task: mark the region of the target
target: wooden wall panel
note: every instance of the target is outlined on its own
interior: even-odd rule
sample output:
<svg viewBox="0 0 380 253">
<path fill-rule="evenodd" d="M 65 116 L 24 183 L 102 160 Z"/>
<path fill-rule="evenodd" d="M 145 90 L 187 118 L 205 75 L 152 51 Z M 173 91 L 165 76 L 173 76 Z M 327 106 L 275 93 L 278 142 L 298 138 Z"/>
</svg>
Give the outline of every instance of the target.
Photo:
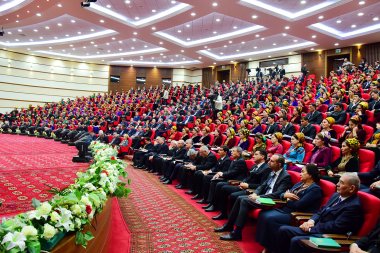
<svg viewBox="0 0 380 253">
<path fill-rule="evenodd" d="M 110 66 L 110 75 L 116 75 L 120 76 L 120 83 L 113 83 L 109 82 L 109 87 L 108 85 L 110 91 L 124 91 L 128 90 L 132 88 L 137 88 L 136 77 L 146 77 L 146 85 L 147 87 L 151 86 L 162 85 L 162 78 L 168 78 L 172 79 L 173 73 L 173 69 L 163 68 L 145 68 L 141 67 L 121 66 Z"/>
<path fill-rule="evenodd" d="M 208 88 L 209 88 L 211 84 L 213 84 L 214 80 L 213 77 L 214 68 L 203 68 L 202 71 L 202 81 L 203 87 Z"/>
<path fill-rule="evenodd" d="M 318 77 L 325 74 L 325 59 L 324 52 L 311 52 L 313 53 L 308 53 L 302 54 L 302 65 L 307 64 L 307 68 L 309 69 L 310 73 L 312 73 L 316 75 L 316 77 Z"/>
</svg>

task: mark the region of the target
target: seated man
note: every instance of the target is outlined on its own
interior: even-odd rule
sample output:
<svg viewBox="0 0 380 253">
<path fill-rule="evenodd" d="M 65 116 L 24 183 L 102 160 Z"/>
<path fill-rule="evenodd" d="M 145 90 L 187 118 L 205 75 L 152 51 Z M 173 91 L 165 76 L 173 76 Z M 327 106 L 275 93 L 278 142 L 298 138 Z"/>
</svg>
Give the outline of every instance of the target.
<svg viewBox="0 0 380 253">
<path fill-rule="evenodd" d="M 301 123 L 300 132 L 304 134 L 305 137 L 309 137 L 310 139 L 314 139 L 316 135 L 316 130 L 314 126 L 309 123 L 309 119 L 306 117 L 302 117 L 301 119 Z"/>
<path fill-rule="evenodd" d="M 375 253 L 379 253 L 380 251 L 380 246 L 379 242 L 380 234 L 380 221 L 369 235 L 362 238 L 350 245 L 350 253 L 364 253 L 368 252 Z"/>
<path fill-rule="evenodd" d="M 303 239 L 309 239 L 311 236 L 316 237 L 320 237 L 324 234 L 334 233 L 345 234 L 349 232 L 356 233 L 361 227 L 363 220 L 363 214 L 359 197 L 357 196 L 357 192 L 360 186 L 360 181 L 356 173 L 344 173 L 341 177 L 337 185 L 337 191 L 320 211 L 312 216 L 309 220 L 298 227 L 288 226 L 282 226 L 277 234 L 278 252 L 302 253 L 309 252 L 307 246 L 300 241 Z"/>
<path fill-rule="evenodd" d="M 86 132 L 85 134 L 81 136 L 81 138 L 76 141 L 75 140 L 75 145 L 79 152 L 78 154 L 80 159 L 84 159 L 83 162 L 86 158 L 86 155 L 88 151 L 88 146 L 90 145 L 94 138 L 94 133 L 92 132 L 90 133 Z"/>
<path fill-rule="evenodd" d="M 228 219 L 228 222 L 221 227 L 213 229 L 217 232 L 233 231 L 228 234 L 224 235 L 219 238 L 222 240 L 242 240 L 242 230 L 246 222 L 248 216 L 248 212 L 258 206 L 256 200 L 261 197 L 268 198 L 280 198 L 281 194 L 291 187 L 291 177 L 284 168 L 285 160 L 283 156 L 278 154 L 275 154 L 270 158 L 269 165 L 272 171 L 267 178 L 265 182 L 258 187 L 252 194 L 243 196 L 239 196 L 235 202 L 231 212 Z M 233 228 L 235 224 L 235 230 Z"/>
</svg>

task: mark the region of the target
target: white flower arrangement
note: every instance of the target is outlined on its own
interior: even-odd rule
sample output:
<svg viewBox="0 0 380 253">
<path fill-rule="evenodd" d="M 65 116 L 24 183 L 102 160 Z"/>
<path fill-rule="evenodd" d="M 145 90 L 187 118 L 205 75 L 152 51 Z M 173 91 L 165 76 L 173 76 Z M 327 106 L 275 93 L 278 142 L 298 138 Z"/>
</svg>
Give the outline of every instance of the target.
<svg viewBox="0 0 380 253">
<path fill-rule="evenodd" d="M 49 201 L 41 203 L 37 200 L 33 199 L 33 205 L 35 209 L 8 219 L 4 219 L 0 225 L 0 252 L 38 252 L 42 240 L 48 240 L 52 238 L 60 232 L 76 232 L 76 243 L 86 247 L 88 241 L 93 238 L 92 234 L 88 231 L 85 235 L 81 232 L 85 225 L 89 224 L 95 215 L 102 211 L 104 205 L 108 197 L 125 197 L 130 193 L 130 189 L 126 188 L 126 184 L 120 180 L 120 176 L 126 178 L 125 166 L 124 162 L 116 158 L 117 152 L 110 145 L 94 142 L 90 146 L 94 156 L 94 160 L 87 171 L 77 173 L 77 178 L 74 183 L 65 189 L 59 192 Z"/>
</svg>

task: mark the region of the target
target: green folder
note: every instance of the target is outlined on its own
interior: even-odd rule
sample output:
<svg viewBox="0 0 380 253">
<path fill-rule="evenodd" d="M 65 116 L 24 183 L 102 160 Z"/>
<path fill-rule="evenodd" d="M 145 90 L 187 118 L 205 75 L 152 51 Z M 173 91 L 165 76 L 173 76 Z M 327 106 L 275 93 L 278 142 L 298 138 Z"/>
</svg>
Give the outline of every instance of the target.
<svg viewBox="0 0 380 253">
<path fill-rule="evenodd" d="M 339 248 L 341 247 L 334 239 L 330 238 L 322 238 L 310 237 L 309 241 L 318 247 L 327 248 Z"/>
<path fill-rule="evenodd" d="M 260 204 L 267 205 L 275 205 L 276 203 L 270 198 L 259 198 L 258 201 Z"/>
</svg>

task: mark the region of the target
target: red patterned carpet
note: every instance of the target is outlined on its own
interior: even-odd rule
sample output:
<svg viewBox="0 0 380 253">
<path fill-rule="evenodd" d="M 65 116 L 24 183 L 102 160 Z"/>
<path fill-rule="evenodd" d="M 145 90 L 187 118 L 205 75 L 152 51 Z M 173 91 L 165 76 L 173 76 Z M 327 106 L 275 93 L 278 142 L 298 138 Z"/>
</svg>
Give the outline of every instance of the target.
<svg viewBox="0 0 380 253">
<path fill-rule="evenodd" d="M 41 202 L 49 199 L 53 196 L 48 191 L 50 187 L 63 188 L 74 182 L 78 170 L 89 167 L 87 164 L 80 164 L 71 162 L 72 157 L 77 153 L 76 148 L 65 145 L 54 141 L 41 138 L 4 134 L 0 134 L 0 200 L 3 204 L 0 208 L 0 218 L 6 216 L 12 215 L 32 209 L 31 202 L 32 198 L 38 198 Z"/>
<path fill-rule="evenodd" d="M 124 218 L 131 234 L 131 247 L 130 252 L 134 253 L 147 252 L 160 252 L 164 253 L 177 252 L 195 253 L 200 252 L 230 253 L 235 252 L 260 252 L 262 248 L 253 243 L 252 228 L 248 229 L 250 233 L 250 239 L 247 238 L 245 243 L 227 242 L 219 240 L 219 234 L 213 232 L 213 228 L 223 223 L 220 222 L 216 223 L 199 208 L 194 207 L 180 192 L 173 187 L 169 187 L 160 183 L 157 177 L 144 171 L 134 169 L 130 166 L 127 166 L 128 177 L 131 181 L 132 192 L 127 199 L 123 199 L 119 200 L 120 207 Z"/>
</svg>

